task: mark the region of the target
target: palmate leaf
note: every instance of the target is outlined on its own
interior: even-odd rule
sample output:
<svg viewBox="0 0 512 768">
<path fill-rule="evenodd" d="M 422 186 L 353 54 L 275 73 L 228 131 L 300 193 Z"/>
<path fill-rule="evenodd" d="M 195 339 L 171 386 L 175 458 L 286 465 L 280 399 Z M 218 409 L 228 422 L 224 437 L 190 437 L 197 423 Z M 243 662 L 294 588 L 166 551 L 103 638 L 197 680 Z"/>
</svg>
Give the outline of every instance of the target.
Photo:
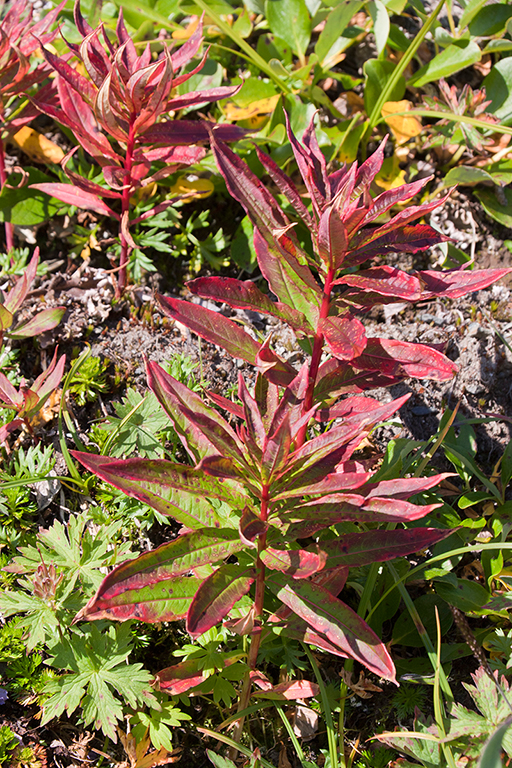
<svg viewBox="0 0 512 768">
<path fill-rule="evenodd" d="M 386 647 L 374 632 L 351 608 L 335 597 L 326 589 L 312 582 L 301 580 L 293 580 L 274 572 L 268 578 L 268 585 L 278 598 L 313 629 L 323 635 L 346 655 L 358 661 L 376 674 L 396 683 L 394 665 Z"/>
<path fill-rule="evenodd" d="M 218 499 L 227 503 L 232 507 L 244 508 L 249 500 L 241 485 L 231 480 L 217 480 L 199 469 L 162 460 L 137 459 L 113 460 L 107 457 L 72 451 L 72 455 L 89 470 L 128 495 L 136 498 L 162 513 L 171 516 L 181 524 L 194 530 L 206 527 L 220 527 L 220 519 L 209 499 Z"/>
<path fill-rule="evenodd" d="M 201 584 L 194 597 L 187 615 L 187 631 L 194 637 L 199 636 L 217 624 L 225 617 L 236 602 L 248 592 L 255 578 L 255 569 L 251 567 L 234 565 L 223 565 L 212 574 Z"/>
</svg>

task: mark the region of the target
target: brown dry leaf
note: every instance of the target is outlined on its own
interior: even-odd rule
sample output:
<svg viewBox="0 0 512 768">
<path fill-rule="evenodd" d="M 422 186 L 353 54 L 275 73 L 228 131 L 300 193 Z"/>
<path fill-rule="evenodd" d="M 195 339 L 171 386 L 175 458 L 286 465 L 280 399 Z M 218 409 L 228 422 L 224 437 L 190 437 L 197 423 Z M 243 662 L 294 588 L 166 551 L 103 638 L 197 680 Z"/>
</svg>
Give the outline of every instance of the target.
<svg viewBox="0 0 512 768">
<path fill-rule="evenodd" d="M 214 190 L 214 185 L 209 179 L 201 178 L 193 178 L 185 176 L 181 176 L 170 189 L 171 192 L 176 195 L 185 195 L 189 196 L 183 201 L 185 203 L 190 202 L 195 199 L 202 199 L 211 195 Z"/>
<path fill-rule="evenodd" d="M 355 694 L 364 699 L 371 698 L 374 692 L 382 692 L 382 688 L 372 683 L 366 679 L 363 671 L 360 672 L 359 680 L 356 682 L 352 682 L 352 673 L 342 670 L 340 675 L 347 686 L 350 690 L 354 691 Z"/>
<path fill-rule="evenodd" d="M 65 155 L 64 151 L 56 144 L 52 141 L 28 126 L 24 126 L 12 136 L 13 142 L 34 162 L 49 164 L 50 163 L 59 164 Z"/>
<path fill-rule="evenodd" d="M 318 730 L 319 715 L 316 711 L 304 705 L 297 705 L 294 714 L 292 727 L 296 736 L 305 740 L 309 740 L 314 737 Z"/>
<path fill-rule="evenodd" d="M 462 569 L 460 574 L 461 578 L 479 582 L 481 583 L 485 583 L 485 576 L 483 568 L 479 560 L 473 560 L 473 561 L 465 565 Z"/>
<path fill-rule="evenodd" d="M 422 130 L 422 126 L 421 122 L 416 116 L 398 115 L 393 115 L 393 113 L 410 110 L 412 105 L 410 101 L 405 100 L 395 102 L 391 101 L 385 103 L 382 108 L 381 113 L 392 132 L 398 144 L 402 144 L 420 134 Z"/>
<path fill-rule="evenodd" d="M 52 392 L 41 410 L 34 415 L 30 421 L 32 427 L 36 429 L 50 422 L 58 415 L 62 393 L 62 389 L 57 389 Z"/>
<path fill-rule="evenodd" d="M 291 764 L 288 758 L 286 749 L 285 745 L 281 745 L 278 762 L 278 768 L 292 768 Z"/>
<path fill-rule="evenodd" d="M 224 114 L 228 120 L 233 121 L 247 120 L 260 115 L 266 115 L 273 112 L 281 96 L 277 93 L 276 95 L 255 101 L 244 107 L 231 103 L 226 104 L 224 108 Z"/>
<path fill-rule="evenodd" d="M 473 64 L 474 69 L 483 77 L 485 77 L 489 74 L 493 64 L 492 58 L 490 54 L 484 54 L 479 62 Z"/>
<path fill-rule="evenodd" d="M 138 744 L 130 732 L 125 733 L 118 728 L 119 737 L 129 761 L 122 764 L 134 768 L 153 768 L 158 766 L 176 762 L 180 760 L 182 753 L 182 749 L 178 748 L 170 752 L 163 748 L 158 751 L 153 750 L 151 753 L 146 754 L 150 746 L 150 738 L 146 735 Z"/>
</svg>

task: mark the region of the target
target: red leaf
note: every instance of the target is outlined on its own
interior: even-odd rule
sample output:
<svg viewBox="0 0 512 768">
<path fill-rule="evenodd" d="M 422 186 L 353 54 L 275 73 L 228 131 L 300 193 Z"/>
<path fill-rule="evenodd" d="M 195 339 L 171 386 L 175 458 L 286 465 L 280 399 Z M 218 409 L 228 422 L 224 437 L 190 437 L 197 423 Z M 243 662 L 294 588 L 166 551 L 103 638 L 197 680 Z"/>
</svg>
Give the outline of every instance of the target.
<svg viewBox="0 0 512 768">
<path fill-rule="evenodd" d="M 426 345 L 401 341 L 392 339 L 370 338 L 363 354 L 351 361 L 353 366 L 359 369 L 368 369 L 377 371 L 386 375 L 402 375 L 423 379 L 430 379 L 438 381 L 446 381 L 452 378 L 458 369 L 454 363 L 438 351 Z"/>
<path fill-rule="evenodd" d="M 199 660 L 195 659 L 188 659 L 175 665 L 166 668 L 158 672 L 157 678 L 159 689 L 164 690 L 171 696 L 176 696 L 184 693 L 195 687 L 206 680 L 206 674 L 199 669 Z"/>
<path fill-rule="evenodd" d="M 193 599 L 188 612 L 186 626 L 187 630 L 192 637 L 196 637 L 202 634 L 220 622 L 229 612 L 235 603 L 248 592 L 255 578 L 255 568 L 235 565 L 223 565 L 206 579 L 202 583 Z"/>
<path fill-rule="evenodd" d="M 121 217 L 116 213 L 97 195 L 85 191 L 78 188 L 71 184 L 55 183 L 30 184 L 30 188 L 37 189 L 46 193 L 67 204 L 76 206 L 83 209 L 90 210 L 100 214 L 110 216 L 119 221 Z"/>
<path fill-rule="evenodd" d="M 356 274 L 343 276 L 335 281 L 335 284 L 343 284 L 352 286 L 362 291 L 374 292 L 380 295 L 411 301 L 422 297 L 422 287 L 419 279 L 396 268 L 385 265 L 360 271 Z"/>
<path fill-rule="evenodd" d="M 433 245 L 450 241 L 450 238 L 443 235 L 428 225 L 403 225 L 396 231 L 387 232 L 379 237 L 372 235 L 365 238 L 365 244 L 354 246 L 347 260 L 352 267 L 368 260 L 371 256 L 383 255 L 389 252 L 414 252 L 425 250 Z"/>
<path fill-rule="evenodd" d="M 344 472 L 342 473 L 331 473 L 326 475 L 318 482 L 305 485 L 298 485 L 303 479 L 300 475 L 294 482 L 290 482 L 287 486 L 280 485 L 278 492 L 273 496 L 273 500 L 278 500 L 306 495 L 319 493 L 323 495 L 340 491 L 356 489 L 365 484 L 371 477 L 371 473 L 357 472 Z"/>
<path fill-rule="evenodd" d="M 300 579 L 307 578 L 311 576 L 324 568 L 326 561 L 326 557 L 323 551 L 289 550 L 279 550 L 274 548 L 268 547 L 260 553 L 260 557 L 263 563 L 271 570 L 277 570 L 289 575 L 295 579 Z"/>
<path fill-rule="evenodd" d="M 167 146 L 188 145 L 209 140 L 209 131 L 213 131 L 215 136 L 219 139 L 226 142 L 237 141 L 247 136 L 247 130 L 231 124 L 216 125 L 210 122 L 202 120 L 179 120 L 175 121 L 169 120 L 154 125 L 142 132 L 141 137 L 145 143 L 156 144 L 163 144 Z"/>
<path fill-rule="evenodd" d="M 411 496 L 439 485 L 445 479 L 454 476 L 454 473 L 440 473 L 429 477 L 409 478 L 402 478 L 380 481 L 368 484 L 365 489 L 365 494 L 367 499 L 371 499 L 377 497 L 391 496 L 396 499 L 407 499 Z"/>
<path fill-rule="evenodd" d="M 321 365 L 314 393 L 314 397 L 317 402 L 347 394 L 357 393 L 379 387 L 387 387 L 400 381 L 404 378 L 405 374 L 398 376 L 387 376 L 377 371 L 356 371 L 351 365 L 341 362 L 335 358 L 331 358 Z"/>
<path fill-rule="evenodd" d="M 243 83 L 235 86 L 225 86 L 199 91 L 192 91 L 182 95 L 172 98 L 168 103 L 166 108 L 170 111 L 176 111 L 191 106 L 199 106 L 220 100 L 230 98 L 237 94 L 243 86 Z"/>
<path fill-rule="evenodd" d="M 233 357 L 245 360 L 254 365 L 260 346 L 256 341 L 237 324 L 221 315 L 199 305 L 158 295 L 158 300 L 163 311 L 175 320 L 181 323 L 206 340 L 223 348 Z"/>
<path fill-rule="evenodd" d="M 313 697 L 317 695 L 320 687 L 316 684 L 306 680 L 297 680 L 278 684 L 269 688 L 265 688 L 260 692 L 254 692 L 252 695 L 257 698 L 265 698 L 287 700 L 303 699 Z M 258 684 L 258 677 L 252 681 Z"/>
<path fill-rule="evenodd" d="M 253 512 L 253 510 L 248 507 L 243 512 L 241 518 L 240 517 L 239 529 L 240 536 L 246 545 L 252 547 L 256 546 L 255 542 L 257 538 L 265 534 L 268 529 L 268 524 Z"/>
<path fill-rule="evenodd" d="M 319 223 L 317 241 L 319 255 L 327 268 L 336 270 L 340 268 L 345 258 L 348 248 L 348 241 L 347 232 L 339 211 L 337 205 L 332 205 L 323 211 Z"/>
<path fill-rule="evenodd" d="M 363 426 L 369 423 L 365 420 L 370 418 L 373 423 L 385 420 L 402 407 L 412 395 L 410 393 L 386 404 L 382 404 L 377 400 L 373 398 L 361 396 L 356 396 L 347 398 L 329 408 L 316 411 L 315 418 L 319 421 L 324 422 L 339 418 L 355 420 L 361 418 Z"/>
<path fill-rule="evenodd" d="M 259 160 L 269 175 L 281 192 L 305 223 L 309 230 L 313 232 L 316 226 L 299 193 L 294 183 L 279 167 L 270 156 L 262 151 L 258 146 L 255 147 Z"/>
<path fill-rule="evenodd" d="M 334 356 L 339 359 L 346 360 L 350 360 L 361 355 L 366 346 L 367 342 L 364 325 L 356 318 L 347 313 L 347 315 L 335 317 L 328 317 L 320 320 L 318 329 L 324 336 L 326 341 Z"/>
<path fill-rule="evenodd" d="M 423 284 L 424 289 L 420 296 L 421 300 L 444 296 L 452 298 L 458 298 L 471 292 L 483 289 L 512 272 L 512 268 L 505 268 L 501 269 L 487 269 L 471 271 L 467 270 L 453 270 L 442 272 L 431 270 L 420 271 L 416 273 Z"/>
</svg>

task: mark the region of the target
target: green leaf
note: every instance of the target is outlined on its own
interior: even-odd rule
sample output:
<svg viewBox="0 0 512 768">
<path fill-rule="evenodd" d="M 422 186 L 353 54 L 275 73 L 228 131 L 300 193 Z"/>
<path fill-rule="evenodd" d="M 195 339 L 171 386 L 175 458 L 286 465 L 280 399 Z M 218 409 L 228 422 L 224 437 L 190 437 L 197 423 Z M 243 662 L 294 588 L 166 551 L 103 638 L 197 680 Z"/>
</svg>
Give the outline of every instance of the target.
<svg viewBox="0 0 512 768">
<path fill-rule="evenodd" d="M 268 23 L 272 32 L 287 43 L 302 61 L 310 40 L 311 30 L 311 23 L 307 6 L 304 0 L 266 0 L 265 6 Z"/>
<path fill-rule="evenodd" d="M 142 457 L 153 458 L 162 458 L 164 451 L 163 447 L 157 436 L 159 432 L 169 427 L 169 421 L 164 411 L 160 408 L 156 396 L 152 393 L 147 393 L 144 397 L 134 389 L 128 388 L 126 395 L 121 402 L 114 405 L 118 417 L 109 416 L 107 422 L 100 425 L 100 429 L 111 432 L 118 429 L 116 437 L 109 451 L 110 455 L 114 457 L 128 456 L 136 452 Z"/>
<path fill-rule="evenodd" d="M 438 610 L 441 628 L 441 636 L 444 636 L 450 628 L 453 622 L 453 617 L 451 612 L 447 605 L 438 595 L 430 594 L 425 594 L 413 602 L 420 616 L 424 626 L 429 636 L 436 636 L 436 623 L 435 606 Z M 422 639 L 409 613 L 405 610 L 399 617 L 395 623 L 393 629 L 393 643 L 418 648 L 423 645 Z"/>
<path fill-rule="evenodd" d="M 491 104 L 487 109 L 503 122 L 508 122 L 512 116 L 512 57 L 504 57 L 497 63 L 493 67 L 491 71 L 483 80 L 482 85 L 486 92 L 487 98 L 492 99 Z"/>
<path fill-rule="evenodd" d="M 512 227 L 512 189 L 506 187 L 500 191 L 503 196 L 504 204 L 500 202 L 496 194 L 496 190 L 483 188 L 477 189 L 474 193 L 482 205 L 486 213 L 492 218 L 507 227 Z"/>
<path fill-rule="evenodd" d="M 250 273 L 254 272 L 257 265 L 257 257 L 253 242 L 253 226 L 247 214 L 242 220 L 236 231 L 231 244 L 231 257 L 238 267 Z"/>
<path fill-rule="evenodd" d="M 510 727 L 512 723 L 512 718 L 508 718 L 493 734 L 486 743 L 482 750 L 477 768 L 503 768 L 502 756 L 503 743 L 504 737 L 507 731 Z"/>
<path fill-rule="evenodd" d="M 512 6 L 498 3 L 491 5 L 486 5 L 480 9 L 469 24 L 469 31 L 472 37 L 490 37 L 500 34 L 505 28 L 509 19 L 512 17 Z"/>
<path fill-rule="evenodd" d="M 216 768 L 236 768 L 236 765 L 229 759 L 221 756 L 215 753 L 210 750 L 206 750 L 208 757 L 212 763 Z"/>
<path fill-rule="evenodd" d="M 436 56 L 427 64 L 420 68 L 416 74 L 407 82 L 407 86 L 421 87 L 426 84 L 449 76 L 480 61 L 482 53 L 478 45 L 472 41 L 462 41 L 458 43 L 450 45 L 444 50 Z"/>
<path fill-rule="evenodd" d="M 373 28 L 378 56 L 384 51 L 390 32 L 390 22 L 387 8 L 381 0 L 372 0 L 368 4 L 368 9 L 373 21 Z"/>
<path fill-rule="evenodd" d="M 339 40 L 342 34 L 355 14 L 359 11 L 363 4 L 360 0 L 341 0 L 328 15 L 325 21 L 325 25 L 319 36 L 314 49 L 319 59 L 320 66 L 324 64 L 325 60 L 331 56 L 337 40 Z"/>
<path fill-rule="evenodd" d="M 450 187 L 454 185 L 464 185 L 471 186 L 486 181 L 492 183 L 493 179 L 490 173 L 481 168 L 466 166 L 459 166 L 450 170 L 445 177 L 443 183 L 443 187 Z"/>
<path fill-rule="evenodd" d="M 386 60 L 370 59 L 362 65 L 365 76 L 364 100 L 366 112 L 370 113 L 388 81 L 391 77 L 395 69 L 395 65 L 391 62 Z M 403 98 L 405 91 L 405 77 L 400 77 L 395 87 L 389 95 L 389 101 L 398 101 Z"/>
<path fill-rule="evenodd" d="M 449 603 L 465 613 L 473 610 L 477 610 L 487 603 L 490 598 L 489 592 L 479 583 L 465 579 L 456 578 L 455 583 L 448 581 L 435 580 L 435 587 L 437 594 Z M 453 578 L 453 573 L 449 575 Z"/>
<path fill-rule="evenodd" d="M 16 186 L 21 180 L 18 174 L 12 174 L 8 180 L 13 188 L 4 187 L 0 194 L 0 222 L 8 222 L 20 226 L 33 226 L 54 217 L 64 204 L 51 198 L 44 192 L 29 188 L 31 184 L 38 183 L 51 182 L 53 178 L 34 168 L 26 168 L 25 171 L 28 175 L 28 179 L 22 188 Z"/>
</svg>

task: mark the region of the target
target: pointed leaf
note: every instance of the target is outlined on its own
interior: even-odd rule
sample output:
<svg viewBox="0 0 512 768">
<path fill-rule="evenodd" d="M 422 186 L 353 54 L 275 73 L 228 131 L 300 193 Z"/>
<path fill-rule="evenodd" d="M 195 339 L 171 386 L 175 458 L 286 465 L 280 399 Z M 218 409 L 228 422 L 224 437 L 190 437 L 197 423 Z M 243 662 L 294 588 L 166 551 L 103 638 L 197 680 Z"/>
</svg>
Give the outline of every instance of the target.
<svg viewBox="0 0 512 768">
<path fill-rule="evenodd" d="M 209 140 L 209 131 L 213 131 L 215 136 L 224 141 L 237 141 L 247 136 L 247 130 L 235 125 L 227 124 L 218 125 L 204 120 L 171 120 L 153 125 L 141 134 L 141 140 L 152 145 L 161 144 L 167 146 L 188 145 Z"/>
<path fill-rule="evenodd" d="M 13 319 L 13 315 L 4 305 L 0 304 L 0 332 L 7 330 L 12 325 Z"/>
<path fill-rule="evenodd" d="M 208 499 L 217 499 L 227 502 L 231 507 L 241 505 L 243 509 L 247 500 L 240 486 L 230 481 L 217 480 L 196 469 L 186 465 L 174 464 L 165 460 L 131 459 L 113 461 L 107 457 L 73 451 L 72 455 L 89 470 L 128 495 L 136 498 L 161 512 L 170 516 L 186 527 L 199 530 L 205 527 L 216 527 L 220 525 L 219 516 Z"/>
<path fill-rule="evenodd" d="M 404 375 L 422 379 L 430 379 L 438 381 L 446 381 L 452 378 L 458 369 L 454 363 L 438 351 L 426 345 L 401 341 L 393 339 L 370 338 L 362 355 L 351 361 L 356 368 L 374 370 L 387 375 Z"/>
<path fill-rule="evenodd" d="M 198 305 L 168 297 L 158 296 L 158 300 L 164 312 L 175 320 L 181 323 L 206 340 L 223 348 L 233 357 L 242 359 L 254 365 L 260 346 L 256 341 L 237 324 L 217 313 Z"/>
<path fill-rule="evenodd" d="M 255 569 L 251 567 L 234 565 L 224 565 L 219 568 L 203 582 L 193 599 L 187 615 L 187 630 L 193 637 L 197 637 L 220 622 L 229 612 L 235 603 L 248 592 L 255 578 Z"/>
<path fill-rule="evenodd" d="M 319 685 L 306 680 L 296 680 L 278 684 L 267 689 L 252 693 L 252 696 L 256 698 L 286 700 L 290 701 L 300 699 L 310 698 L 318 695 L 319 689 Z"/>
<path fill-rule="evenodd" d="M 360 290 L 376 293 L 383 296 L 390 296 L 394 298 L 412 301 L 422 296 L 422 287 L 419 279 L 396 268 L 383 265 L 358 272 L 357 274 L 343 276 L 335 281 L 336 284 L 343 284 L 355 287 Z"/>
<path fill-rule="evenodd" d="M 269 586 L 279 599 L 314 630 L 326 636 L 328 640 L 350 657 L 358 661 L 376 674 L 395 683 L 395 668 L 386 647 L 369 626 L 349 607 L 325 589 L 311 582 L 303 580 L 290 580 L 273 572 L 268 579 Z"/>
<path fill-rule="evenodd" d="M 360 566 L 375 562 L 381 562 L 400 557 L 428 548 L 434 544 L 452 534 L 452 530 L 428 528 L 416 528 L 408 530 L 399 530 L 391 531 L 381 530 L 369 531 L 364 533 L 344 534 L 337 539 L 329 541 L 322 541 L 322 550 L 327 554 L 326 569 L 342 566 Z"/>
<path fill-rule="evenodd" d="M 9 335 L 11 339 L 22 339 L 38 335 L 54 328 L 59 324 L 66 310 L 65 306 L 56 308 L 43 310 L 32 318 L 16 327 Z"/>
<path fill-rule="evenodd" d="M 313 331 L 302 314 L 286 304 L 271 301 L 268 297 L 260 291 L 252 281 L 241 281 L 225 277 L 203 277 L 187 282 L 187 286 L 192 293 L 203 298 L 226 303 L 231 307 L 251 310 L 276 317 L 282 320 L 292 327 L 307 333 Z"/>
<path fill-rule="evenodd" d="M 159 671 L 157 674 L 158 685 L 160 690 L 165 690 L 170 696 L 177 696 L 182 694 L 206 680 L 206 674 L 199 669 L 200 660 L 191 658 Z"/>
<path fill-rule="evenodd" d="M 234 86 L 223 86 L 206 90 L 198 91 L 191 91 L 182 95 L 174 97 L 168 102 L 167 109 L 174 111 L 186 108 L 190 106 L 200 106 L 220 100 L 224 99 L 231 98 L 239 92 L 244 83 Z"/>
<path fill-rule="evenodd" d="M 331 473 L 323 476 L 318 482 L 309 484 L 308 479 L 308 475 L 304 474 L 300 475 L 287 484 L 281 483 L 278 488 L 278 492 L 272 495 L 273 500 L 279 500 L 317 493 L 323 495 L 340 491 L 356 489 L 365 484 L 371 478 L 371 473 L 359 472 L 342 472 L 338 473 Z"/>
<path fill-rule="evenodd" d="M 258 537 L 266 533 L 268 529 L 268 524 L 259 517 L 251 508 L 247 507 L 243 512 L 240 520 L 239 529 L 240 536 L 246 545 L 253 547 L 256 546 L 255 542 Z"/>
<path fill-rule="evenodd" d="M 211 564 L 224 559 L 238 551 L 243 547 L 236 531 L 231 529 L 206 529 L 200 531 L 183 534 L 175 539 L 118 566 L 106 576 L 96 594 L 95 599 L 101 600 L 103 605 L 124 592 L 149 586 L 174 577 L 183 575 L 202 565 Z"/>
<path fill-rule="evenodd" d="M 101 597 L 94 596 L 77 615 L 73 621 L 104 619 L 122 621 L 133 619 L 149 623 L 154 623 L 164 621 L 174 621 L 185 617 L 192 599 L 201 583 L 201 579 L 191 576 L 184 576 L 165 580 L 151 585 L 124 591 L 109 600 L 103 601 Z"/>
<path fill-rule="evenodd" d="M 458 298 L 474 291 L 482 290 L 511 272 L 512 268 L 505 268 L 501 269 L 484 269 L 472 271 L 466 270 L 455 270 L 442 272 L 431 270 L 418 271 L 417 275 L 425 288 L 421 294 L 421 300 L 444 296 L 452 298 Z"/>
<path fill-rule="evenodd" d="M 346 255 L 348 248 L 348 238 L 346 229 L 337 206 L 332 205 L 323 211 L 319 222 L 317 242 L 319 254 L 327 268 L 337 270 L 341 267 Z"/>
<path fill-rule="evenodd" d="M 392 497 L 396 499 L 407 499 L 416 494 L 432 488 L 438 485 L 444 480 L 455 475 L 454 473 L 440 473 L 429 477 L 407 478 L 399 478 L 390 480 L 386 480 L 368 484 L 365 489 L 365 494 L 367 499 L 371 499 L 377 497 Z"/>
<path fill-rule="evenodd" d="M 350 365 L 335 358 L 331 358 L 320 367 L 314 394 L 314 401 L 316 402 L 338 397 L 345 394 L 358 393 L 379 387 L 387 387 L 399 382 L 404 378 L 405 374 L 398 376 L 387 376 L 377 371 L 357 370 Z"/>
<path fill-rule="evenodd" d="M 326 557 L 323 551 L 316 552 L 303 550 L 281 550 L 269 547 L 260 553 L 260 557 L 263 563 L 271 570 L 277 570 L 290 576 L 295 579 L 301 579 L 309 577 L 323 569 L 326 563 Z"/>
<path fill-rule="evenodd" d="M 76 206 L 83 209 L 90 210 L 100 214 L 110 216 L 120 221 L 120 216 L 116 213 L 98 196 L 80 189 L 71 184 L 51 183 L 31 184 L 30 187 L 44 192 L 67 204 Z"/>
</svg>

